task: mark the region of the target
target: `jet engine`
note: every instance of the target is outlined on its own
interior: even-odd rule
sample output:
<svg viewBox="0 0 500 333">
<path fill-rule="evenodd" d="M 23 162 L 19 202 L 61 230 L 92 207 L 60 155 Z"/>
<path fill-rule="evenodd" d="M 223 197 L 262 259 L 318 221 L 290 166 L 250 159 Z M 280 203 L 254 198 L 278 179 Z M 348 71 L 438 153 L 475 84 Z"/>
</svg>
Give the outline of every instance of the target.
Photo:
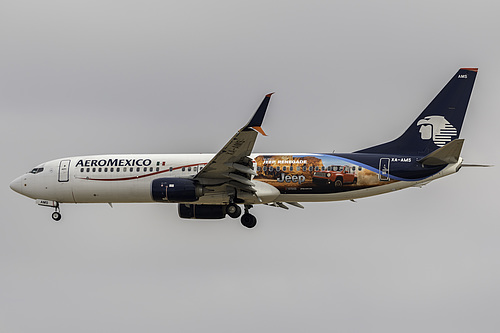
<svg viewBox="0 0 500 333">
<path fill-rule="evenodd" d="M 194 180 L 182 178 L 161 178 L 153 180 L 151 192 L 153 200 L 160 202 L 171 202 L 175 203 L 186 202 L 193 202 L 203 195 L 203 186 L 199 184 Z"/>
<path fill-rule="evenodd" d="M 207 205 L 185 204 L 178 204 L 178 213 L 180 218 L 193 219 L 221 219 L 225 217 L 227 209 L 227 205 Z"/>
</svg>

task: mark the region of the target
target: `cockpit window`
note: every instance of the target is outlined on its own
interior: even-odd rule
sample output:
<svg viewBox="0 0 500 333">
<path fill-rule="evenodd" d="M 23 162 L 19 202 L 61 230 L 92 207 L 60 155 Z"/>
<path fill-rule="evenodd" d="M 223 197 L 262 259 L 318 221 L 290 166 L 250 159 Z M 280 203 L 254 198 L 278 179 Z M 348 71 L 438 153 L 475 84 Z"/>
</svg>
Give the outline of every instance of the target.
<svg viewBox="0 0 500 333">
<path fill-rule="evenodd" d="M 42 167 L 38 167 L 33 169 L 28 173 L 36 174 L 41 172 L 45 169 Z"/>
</svg>

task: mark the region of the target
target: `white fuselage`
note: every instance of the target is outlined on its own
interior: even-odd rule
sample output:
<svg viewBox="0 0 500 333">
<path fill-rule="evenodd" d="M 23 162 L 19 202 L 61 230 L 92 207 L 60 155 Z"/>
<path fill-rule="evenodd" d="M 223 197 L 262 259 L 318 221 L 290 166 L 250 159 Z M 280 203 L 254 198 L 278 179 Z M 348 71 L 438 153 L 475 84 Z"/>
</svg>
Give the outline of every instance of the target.
<svg viewBox="0 0 500 333">
<path fill-rule="evenodd" d="M 161 178 L 192 178 L 210 161 L 214 154 L 140 154 L 136 155 L 103 155 L 72 157 L 53 160 L 40 165 L 33 170 L 44 170 L 27 173 L 14 180 L 11 184 L 11 188 L 17 192 L 34 199 L 52 200 L 61 203 L 129 203 L 154 202 L 151 192 L 151 184 L 154 179 Z M 374 187 L 345 192 L 320 194 L 308 193 L 263 195 L 260 199 L 248 199 L 248 203 L 291 202 L 315 202 L 345 200 L 360 198 L 389 192 L 425 183 L 452 173 L 456 172 L 461 164 L 461 160 L 455 164 L 449 165 L 437 174 L 423 180 L 415 181 L 401 181 Z M 214 195 L 207 194 L 200 197 L 196 204 L 226 204 L 229 200 L 229 196 L 220 194 Z M 267 184 L 258 184 L 257 189 L 266 189 Z M 259 154 L 255 154 L 250 157 L 255 158 Z"/>
</svg>

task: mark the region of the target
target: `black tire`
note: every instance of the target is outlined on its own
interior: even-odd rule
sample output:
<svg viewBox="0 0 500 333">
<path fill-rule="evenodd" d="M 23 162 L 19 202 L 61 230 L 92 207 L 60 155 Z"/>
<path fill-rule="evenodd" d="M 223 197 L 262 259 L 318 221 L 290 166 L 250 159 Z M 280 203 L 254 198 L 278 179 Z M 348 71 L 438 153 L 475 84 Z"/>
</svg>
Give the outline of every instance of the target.
<svg viewBox="0 0 500 333">
<path fill-rule="evenodd" d="M 242 215 L 241 220 L 242 225 L 250 229 L 256 226 L 257 220 L 252 214 L 246 213 Z"/>
<path fill-rule="evenodd" d="M 341 187 L 343 186 L 343 182 L 342 179 L 338 178 L 337 178 L 334 183 L 334 186 L 337 187 Z"/>
<path fill-rule="evenodd" d="M 52 215 L 53 220 L 56 221 L 60 221 L 61 219 L 61 214 L 58 212 L 53 212 Z"/>
<path fill-rule="evenodd" d="M 356 185 L 357 183 L 357 177 L 355 177 L 353 181 L 353 184 Z"/>
<path fill-rule="evenodd" d="M 241 214 L 241 209 L 238 205 L 234 204 L 231 204 L 226 207 L 226 213 L 232 218 L 238 218 Z"/>
</svg>

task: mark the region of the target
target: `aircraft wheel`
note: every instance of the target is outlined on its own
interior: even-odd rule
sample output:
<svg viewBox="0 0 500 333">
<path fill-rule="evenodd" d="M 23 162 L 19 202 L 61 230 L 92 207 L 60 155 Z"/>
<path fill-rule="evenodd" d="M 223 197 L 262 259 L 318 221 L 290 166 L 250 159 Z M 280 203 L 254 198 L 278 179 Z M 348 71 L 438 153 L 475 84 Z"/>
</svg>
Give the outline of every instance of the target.
<svg viewBox="0 0 500 333">
<path fill-rule="evenodd" d="M 61 214 L 58 212 L 53 212 L 52 215 L 53 220 L 56 221 L 57 221 L 61 220 Z"/>
<path fill-rule="evenodd" d="M 226 207 L 226 213 L 232 218 L 238 218 L 241 214 L 241 209 L 238 205 L 234 204 L 231 204 Z"/>
<path fill-rule="evenodd" d="M 241 220 L 242 225 L 248 228 L 253 228 L 257 224 L 257 220 L 256 217 L 251 214 L 247 213 L 246 213 L 242 215 Z"/>
</svg>

